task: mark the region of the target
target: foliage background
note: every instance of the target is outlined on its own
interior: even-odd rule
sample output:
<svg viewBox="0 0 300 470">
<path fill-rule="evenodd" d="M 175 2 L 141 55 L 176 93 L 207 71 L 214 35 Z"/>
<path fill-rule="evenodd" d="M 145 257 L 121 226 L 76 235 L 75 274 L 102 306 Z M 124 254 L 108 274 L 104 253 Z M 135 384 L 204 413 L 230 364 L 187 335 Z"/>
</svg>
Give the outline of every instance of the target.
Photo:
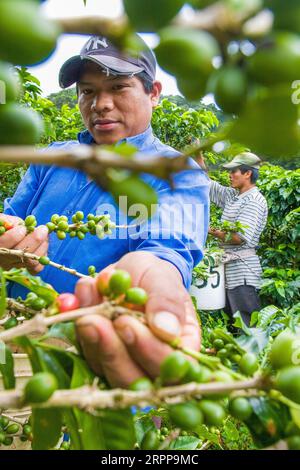
<svg viewBox="0 0 300 470">
<path fill-rule="evenodd" d="M 261 168 L 258 185 L 267 200 L 269 209 L 268 223 L 260 241 L 259 251 L 264 272 L 264 282 L 261 292 L 263 306 L 273 303 L 282 309 L 300 301 L 299 241 L 300 237 L 300 169 L 289 170 L 277 165 L 266 164 Z M 154 132 L 160 140 L 181 151 L 186 148 L 197 139 L 202 139 L 210 135 L 224 118 L 222 112 L 213 105 L 206 106 L 200 102 L 191 103 L 181 96 L 170 96 L 162 98 L 153 115 L 152 124 Z M 28 106 L 40 112 L 44 120 L 45 130 L 40 145 L 45 147 L 54 141 L 76 140 L 78 132 L 84 129 L 76 99 L 76 88 L 71 88 L 51 95 L 47 98 L 41 97 L 40 81 L 28 72 L 25 67 L 18 68 L 23 85 L 23 90 L 19 100 L 24 106 Z M 26 170 L 26 164 L 14 165 L 0 164 L 0 211 L 3 210 L 3 200 L 13 194 Z M 206 159 L 211 165 L 211 176 L 223 184 L 228 185 L 228 174 L 218 169 L 221 163 L 239 151 L 239 146 L 232 146 L 219 153 L 207 152 Z M 220 216 L 220 210 L 212 205 L 211 214 L 211 224 L 217 223 Z"/>
</svg>

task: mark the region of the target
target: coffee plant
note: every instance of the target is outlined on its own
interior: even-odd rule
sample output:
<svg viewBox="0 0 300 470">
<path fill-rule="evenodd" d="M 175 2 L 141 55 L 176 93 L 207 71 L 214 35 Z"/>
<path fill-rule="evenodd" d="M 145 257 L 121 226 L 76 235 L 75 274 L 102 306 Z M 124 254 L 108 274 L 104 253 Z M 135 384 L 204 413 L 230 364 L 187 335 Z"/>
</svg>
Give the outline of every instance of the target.
<svg viewBox="0 0 300 470">
<path fill-rule="evenodd" d="M 267 448 L 283 439 L 289 449 L 300 449 L 300 376 L 299 355 L 300 329 L 298 251 L 299 245 L 299 172 L 266 165 L 261 172 L 260 188 L 268 199 L 270 213 L 261 248 L 265 281 L 262 293 L 271 304 L 253 313 L 251 327 L 245 326 L 238 312 L 235 316 L 236 334 L 229 332 L 226 316 L 198 312 L 203 331 L 203 342 L 200 352 L 182 347 L 178 341 L 171 342 L 174 352 L 162 362 L 159 375 L 154 381 L 144 378 L 132 383 L 128 389 L 111 389 L 104 378 L 96 377 L 85 361 L 75 333 L 75 319 L 93 313 L 114 319 L 121 315 L 131 315 L 145 323 L 143 308 L 148 299 L 146 291 L 132 287 L 129 274 L 121 270 L 97 277 L 97 287 L 104 301 L 93 307 L 81 308 L 75 294 L 60 293 L 22 267 L 0 271 L 0 354 L 0 370 L 4 391 L 0 392 L 0 446 L 10 446 L 18 439 L 30 443 L 32 449 L 161 449 L 180 449 L 235 448 L 230 442 L 239 440 L 241 448 Z M 10 194 L 24 171 L 23 165 L 15 172 L 12 163 L 49 163 L 49 152 L 27 148 L 35 144 L 45 146 L 53 140 L 73 139 L 82 127 L 78 109 L 63 105 L 59 111 L 50 100 L 41 97 L 40 85 L 25 67 L 46 60 L 54 52 L 59 36 L 65 32 L 98 34 L 110 32 L 110 38 L 123 48 L 132 43 L 132 31 L 157 32 L 159 40 L 155 52 L 160 66 L 175 77 L 179 89 L 188 100 L 198 100 L 211 91 L 225 116 L 221 123 L 211 110 L 200 108 L 181 111 L 176 104 L 163 100 L 152 120 L 158 137 L 186 154 L 173 160 L 176 171 L 184 167 L 187 158 L 205 150 L 213 163 L 219 158 L 215 153 L 217 142 L 230 153 L 239 146 L 248 147 L 272 161 L 289 160 L 299 156 L 300 137 L 297 75 L 300 65 L 300 8 L 297 0 L 229 0 L 157 1 L 124 0 L 124 21 L 117 28 L 114 20 L 104 20 L 97 25 L 88 19 L 50 20 L 44 16 L 36 0 L 1 0 L 0 5 L 0 82 L 5 84 L 5 99 L 0 108 L 0 148 L 1 176 L 5 171 L 5 184 L 1 184 L 1 199 Z M 116 198 L 121 194 L 136 202 L 144 195 L 142 202 L 149 206 L 156 202 L 156 193 L 137 176 L 145 171 L 144 163 L 134 159 L 134 148 L 89 149 L 84 165 L 79 167 L 76 155 L 67 155 L 63 162 L 53 151 L 50 164 L 65 164 L 82 170 Z M 69 236 L 78 238 L 83 244 L 86 233 L 105 235 L 115 228 L 107 216 L 90 214 L 86 217 L 78 210 L 73 216 L 71 224 L 60 214 L 49 214 L 48 230 L 62 240 Z M 13 349 L 27 353 L 33 374 L 23 388 L 16 390 Z M 26 251 L 10 250 L 5 253 L 23 260 L 27 258 L 66 271 L 78 277 L 97 275 L 95 266 L 87 266 L 87 274 L 78 273 L 45 257 L 35 257 Z M 173 167 L 163 159 L 154 159 L 149 172 L 169 180 Z M 9 299 L 6 292 L 7 282 L 15 282 L 29 289 L 26 298 Z M 36 219 L 31 214 L 24 222 L 28 233 L 36 228 Z M 31 417 L 17 418 L 10 410 L 30 409 Z M 0 239 L 12 227 L 3 218 L 0 223 Z M 189 20 L 179 14 L 185 3 L 192 7 Z M 23 84 L 23 93 L 10 63 L 17 67 Z M 210 267 L 214 258 L 209 252 L 203 265 Z M 212 225 L 218 226 L 218 214 L 213 212 Z M 229 235 L 238 227 L 224 226 Z M 110 157 L 111 167 L 100 167 Z M 124 179 L 120 180 L 124 168 L 128 170 Z"/>
</svg>

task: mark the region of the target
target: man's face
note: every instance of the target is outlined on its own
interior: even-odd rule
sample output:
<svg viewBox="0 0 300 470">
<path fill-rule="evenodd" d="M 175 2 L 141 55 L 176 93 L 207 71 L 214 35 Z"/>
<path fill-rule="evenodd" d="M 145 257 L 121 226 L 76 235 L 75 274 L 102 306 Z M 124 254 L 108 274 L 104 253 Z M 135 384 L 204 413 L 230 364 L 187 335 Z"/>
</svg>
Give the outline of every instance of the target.
<svg viewBox="0 0 300 470">
<path fill-rule="evenodd" d="M 137 135 L 145 131 L 150 123 L 152 114 L 152 110 L 158 103 L 161 87 L 160 82 L 154 82 L 153 92 L 147 94 L 144 89 L 142 82 L 136 77 L 105 75 L 97 64 L 91 63 L 86 67 L 78 83 L 78 101 L 81 114 L 86 127 L 92 135 L 97 144 L 113 144 L 124 138 Z"/>
<path fill-rule="evenodd" d="M 238 190 L 244 187 L 245 183 L 249 182 L 250 180 L 251 175 L 251 171 L 246 171 L 243 175 L 241 172 L 239 168 L 235 168 L 230 171 L 230 179 L 231 187 Z"/>
</svg>

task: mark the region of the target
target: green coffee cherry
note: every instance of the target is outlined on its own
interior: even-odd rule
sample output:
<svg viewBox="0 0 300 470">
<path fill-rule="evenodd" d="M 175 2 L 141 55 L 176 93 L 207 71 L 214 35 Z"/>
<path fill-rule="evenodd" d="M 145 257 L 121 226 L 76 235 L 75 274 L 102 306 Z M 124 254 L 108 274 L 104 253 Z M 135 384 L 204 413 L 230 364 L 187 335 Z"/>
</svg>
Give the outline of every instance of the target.
<svg viewBox="0 0 300 470">
<path fill-rule="evenodd" d="M 50 261 L 50 260 L 47 256 L 43 256 L 39 258 L 39 263 L 46 266 L 47 265 L 49 265 Z"/>
<path fill-rule="evenodd" d="M 187 372 L 190 365 L 188 360 L 180 351 L 176 351 L 167 356 L 163 361 L 160 366 L 160 376 L 164 384 L 179 383 L 183 378 Z"/>
<path fill-rule="evenodd" d="M 12 445 L 13 441 L 13 437 L 10 436 L 6 436 L 3 442 L 3 445 L 8 446 Z"/>
<path fill-rule="evenodd" d="M 6 322 L 5 322 L 3 326 L 6 330 L 17 326 L 18 324 L 18 320 L 14 317 L 9 318 Z"/>
<path fill-rule="evenodd" d="M 202 401 L 198 403 L 198 405 L 204 416 L 205 422 L 207 424 L 210 426 L 221 426 L 226 416 L 226 414 L 224 408 L 219 404 L 213 401 L 207 400 L 202 400 Z"/>
<path fill-rule="evenodd" d="M 130 274 L 126 271 L 118 269 L 112 275 L 109 280 L 109 290 L 112 294 L 116 296 L 120 295 L 125 294 L 127 290 L 131 287 L 131 278 Z"/>
<path fill-rule="evenodd" d="M 148 391 L 153 389 L 153 384 L 149 378 L 145 377 L 140 377 L 142 378 L 137 379 L 129 385 L 129 390 L 136 391 Z"/>
<path fill-rule="evenodd" d="M 84 218 L 84 213 L 81 211 L 77 211 L 75 215 L 76 216 L 76 220 L 78 221 L 82 221 Z"/>
<path fill-rule="evenodd" d="M 35 216 L 31 215 L 30 215 L 25 218 L 25 225 L 27 226 L 31 226 L 35 227 L 37 224 L 37 222 Z"/>
<path fill-rule="evenodd" d="M 56 234 L 57 232 L 57 236 L 59 240 L 64 240 L 66 237 L 66 233 L 63 231 L 57 231 Z"/>
<path fill-rule="evenodd" d="M 171 406 L 169 411 L 170 417 L 174 424 L 179 427 L 188 429 L 193 430 L 198 426 L 202 424 L 204 420 L 203 418 L 203 414 L 197 405 L 193 403 L 184 403 L 180 404 Z"/>
<path fill-rule="evenodd" d="M 96 267 L 92 265 L 88 267 L 88 272 L 90 276 L 94 276 L 94 275 L 96 272 Z"/>
<path fill-rule="evenodd" d="M 69 227 L 69 226 L 67 222 L 62 220 L 62 221 L 59 222 L 57 226 L 58 230 L 63 231 L 67 231 Z"/>
<path fill-rule="evenodd" d="M 53 214 L 51 218 L 51 222 L 54 224 L 57 224 L 59 217 L 59 215 L 57 214 Z"/>
<path fill-rule="evenodd" d="M 49 231 L 49 233 L 51 233 L 56 229 L 56 225 L 54 223 L 50 222 L 49 221 L 46 225 Z"/>
<path fill-rule="evenodd" d="M 81 231 L 78 231 L 76 235 L 78 236 L 76 237 L 80 240 L 83 240 L 85 238 L 85 234 L 80 230 Z"/>
<path fill-rule="evenodd" d="M 246 420 L 251 416 L 253 411 L 251 406 L 249 402 L 246 398 L 242 397 L 237 397 L 230 400 L 229 405 L 229 411 L 232 416 L 241 421 L 245 421 Z"/>
<path fill-rule="evenodd" d="M 242 357 L 238 364 L 240 369 L 243 374 L 250 376 L 254 374 L 257 371 L 258 367 L 258 362 L 257 357 L 255 354 L 251 353 L 247 353 L 242 356 Z"/>
<path fill-rule="evenodd" d="M 148 296 L 145 290 L 141 288 L 137 287 L 133 288 L 131 288 L 126 291 L 125 297 L 125 301 L 133 304 L 140 305 L 145 305 L 148 299 Z"/>
<path fill-rule="evenodd" d="M 6 432 L 8 434 L 15 434 L 19 431 L 20 427 L 17 423 L 12 423 L 14 424 L 11 424 L 7 427 Z"/>
</svg>

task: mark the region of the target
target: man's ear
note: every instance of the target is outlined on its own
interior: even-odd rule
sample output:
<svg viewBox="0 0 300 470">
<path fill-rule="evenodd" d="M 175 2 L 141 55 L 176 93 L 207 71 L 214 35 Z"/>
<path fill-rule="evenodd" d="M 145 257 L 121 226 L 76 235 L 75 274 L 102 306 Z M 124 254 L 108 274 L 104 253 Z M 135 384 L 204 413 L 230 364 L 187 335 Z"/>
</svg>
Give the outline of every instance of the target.
<svg viewBox="0 0 300 470">
<path fill-rule="evenodd" d="M 151 92 L 151 100 L 152 106 L 153 108 L 157 106 L 159 102 L 160 95 L 162 90 L 162 86 L 161 82 L 157 81 L 154 81 L 153 84 L 153 88 Z"/>
</svg>

